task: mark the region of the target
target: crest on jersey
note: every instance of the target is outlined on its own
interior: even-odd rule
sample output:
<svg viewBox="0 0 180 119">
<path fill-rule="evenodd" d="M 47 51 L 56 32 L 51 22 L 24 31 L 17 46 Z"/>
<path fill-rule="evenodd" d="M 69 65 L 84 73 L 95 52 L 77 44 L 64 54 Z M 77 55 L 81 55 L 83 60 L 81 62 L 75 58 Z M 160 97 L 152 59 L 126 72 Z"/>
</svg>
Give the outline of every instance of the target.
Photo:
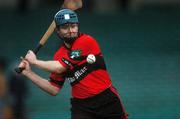
<svg viewBox="0 0 180 119">
<path fill-rule="evenodd" d="M 80 57 L 82 51 L 80 50 L 73 50 L 72 52 L 71 50 L 70 57 L 72 59 Z"/>
</svg>

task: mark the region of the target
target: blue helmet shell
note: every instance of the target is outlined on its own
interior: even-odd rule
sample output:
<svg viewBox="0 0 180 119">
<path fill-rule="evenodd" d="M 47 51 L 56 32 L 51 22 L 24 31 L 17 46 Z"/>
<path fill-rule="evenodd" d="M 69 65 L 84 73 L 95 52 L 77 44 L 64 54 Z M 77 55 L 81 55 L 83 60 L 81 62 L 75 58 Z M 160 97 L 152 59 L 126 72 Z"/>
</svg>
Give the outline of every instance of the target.
<svg viewBox="0 0 180 119">
<path fill-rule="evenodd" d="M 60 26 L 67 23 L 79 23 L 77 15 L 75 12 L 69 9 L 63 9 L 59 11 L 55 14 L 54 18 L 56 25 L 56 26 Z"/>
</svg>

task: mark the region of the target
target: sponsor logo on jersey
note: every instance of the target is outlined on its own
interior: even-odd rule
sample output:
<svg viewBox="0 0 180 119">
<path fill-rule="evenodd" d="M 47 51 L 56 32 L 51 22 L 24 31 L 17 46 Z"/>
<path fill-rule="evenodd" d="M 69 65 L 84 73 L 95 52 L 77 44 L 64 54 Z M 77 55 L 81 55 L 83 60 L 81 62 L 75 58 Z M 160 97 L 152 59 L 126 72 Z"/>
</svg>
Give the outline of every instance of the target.
<svg viewBox="0 0 180 119">
<path fill-rule="evenodd" d="M 80 50 L 73 50 L 72 52 L 71 50 L 70 57 L 72 59 L 80 57 L 82 51 Z"/>
<path fill-rule="evenodd" d="M 67 81 L 68 79 L 70 83 L 72 83 L 77 80 L 81 78 L 86 72 L 87 71 L 87 67 L 85 66 L 75 72 L 74 73 L 72 77 L 66 77 Z"/>
</svg>

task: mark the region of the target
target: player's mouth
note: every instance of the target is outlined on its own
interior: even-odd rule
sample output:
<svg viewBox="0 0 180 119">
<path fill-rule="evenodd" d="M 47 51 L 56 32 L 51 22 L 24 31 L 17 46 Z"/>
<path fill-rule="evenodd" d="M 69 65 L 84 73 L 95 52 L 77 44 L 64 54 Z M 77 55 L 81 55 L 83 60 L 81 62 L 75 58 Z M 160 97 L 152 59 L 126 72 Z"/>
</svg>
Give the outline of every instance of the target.
<svg viewBox="0 0 180 119">
<path fill-rule="evenodd" d="M 76 32 L 70 32 L 72 33 L 68 33 L 63 36 L 67 38 L 77 37 L 78 35 L 78 33 Z"/>
</svg>

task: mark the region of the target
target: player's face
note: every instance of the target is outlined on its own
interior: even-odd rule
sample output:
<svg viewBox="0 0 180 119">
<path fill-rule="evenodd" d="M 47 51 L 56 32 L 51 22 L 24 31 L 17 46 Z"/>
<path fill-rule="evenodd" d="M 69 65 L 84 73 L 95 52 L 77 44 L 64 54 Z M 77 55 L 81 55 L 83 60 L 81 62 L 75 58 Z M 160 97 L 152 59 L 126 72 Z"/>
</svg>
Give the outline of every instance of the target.
<svg viewBox="0 0 180 119">
<path fill-rule="evenodd" d="M 78 36 L 78 24 L 76 23 L 69 23 L 71 24 L 66 24 L 62 26 L 60 26 L 58 30 L 58 34 L 62 37 L 67 38 L 73 38 Z"/>
</svg>

